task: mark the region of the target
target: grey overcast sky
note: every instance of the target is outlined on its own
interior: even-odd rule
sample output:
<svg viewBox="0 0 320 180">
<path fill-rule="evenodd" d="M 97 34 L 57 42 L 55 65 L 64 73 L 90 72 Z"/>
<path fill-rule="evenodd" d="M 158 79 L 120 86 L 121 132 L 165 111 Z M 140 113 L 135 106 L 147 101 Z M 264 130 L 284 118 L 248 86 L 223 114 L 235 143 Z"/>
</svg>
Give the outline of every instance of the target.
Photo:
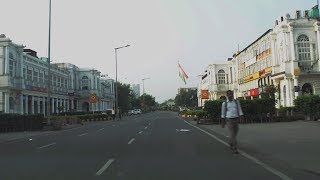
<svg viewBox="0 0 320 180">
<path fill-rule="evenodd" d="M 130 44 L 130 47 L 118 51 L 118 76 L 121 82 L 142 84 L 141 78 L 150 77 L 145 82 L 146 93 L 153 95 L 159 103 L 170 98 L 174 98 L 179 87 L 192 87 L 197 86 L 197 75 L 201 74 L 207 65 L 213 63 L 222 63 L 236 51 L 239 43 L 240 49 L 245 47 L 274 25 L 274 21 L 279 17 L 288 13 L 292 13 L 296 10 L 308 10 L 316 4 L 316 0 L 89 0 L 52 0 L 52 36 L 51 55 L 53 62 L 69 62 L 81 67 L 95 68 L 111 77 L 115 78 L 115 66 L 114 47 Z M 38 52 L 38 57 L 46 57 L 48 44 L 48 8 L 49 0 L 0 0 L 0 34 L 5 34 L 17 44 L 21 44 Z M 190 77 L 186 85 L 179 79 L 177 64 L 178 60 Z"/>
</svg>

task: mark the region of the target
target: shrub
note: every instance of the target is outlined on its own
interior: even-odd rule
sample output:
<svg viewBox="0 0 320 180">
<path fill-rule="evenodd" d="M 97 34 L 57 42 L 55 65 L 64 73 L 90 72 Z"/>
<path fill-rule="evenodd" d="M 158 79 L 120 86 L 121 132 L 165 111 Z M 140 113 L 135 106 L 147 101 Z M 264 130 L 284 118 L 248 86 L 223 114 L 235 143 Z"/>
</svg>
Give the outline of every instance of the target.
<svg viewBox="0 0 320 180">
<path fill-rule="evenodd" d="M 318 117 L 319 117 L 320 99 L 320 96 L 316 95 L 307 95 L 305 96 L 298 96 L 294 101 L 296 108 L 300 109 L 306 116 L 307 119 L 313 120 Z"/>
<path fill-rule="evenodd" d="M 207 113 L 209 117 L 214 118 L 219 118 L 221 115 L 221 109 L 222 103 L 225 101 L 221 100 L 208 100 L 210 101 L 206 101 L 204 105 L 204 109 Z"/>
<path fill-rule="evenodd" d="M 45 117 L 44 119 L 43 115 L 29 115 L 11 114 L 0 114 L 0 131 L 25 131 L 36 130 L 40 130 L 43 128 Z"/>
</svg>

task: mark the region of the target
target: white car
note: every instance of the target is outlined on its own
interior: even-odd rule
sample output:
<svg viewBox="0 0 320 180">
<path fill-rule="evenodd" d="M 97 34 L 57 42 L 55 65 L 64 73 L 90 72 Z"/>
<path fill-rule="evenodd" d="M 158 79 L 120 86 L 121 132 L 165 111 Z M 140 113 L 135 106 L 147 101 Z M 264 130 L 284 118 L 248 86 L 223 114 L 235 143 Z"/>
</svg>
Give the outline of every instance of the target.
<svg viewBox="0 0 320 180">
<path fill-rule="evenodd" d="M 137 115 L 138 114 L 142 114 L 142 113 L 141 109 L 135 109 L 134 111 L 133 109 L 133 114 Z"/>
</svg>

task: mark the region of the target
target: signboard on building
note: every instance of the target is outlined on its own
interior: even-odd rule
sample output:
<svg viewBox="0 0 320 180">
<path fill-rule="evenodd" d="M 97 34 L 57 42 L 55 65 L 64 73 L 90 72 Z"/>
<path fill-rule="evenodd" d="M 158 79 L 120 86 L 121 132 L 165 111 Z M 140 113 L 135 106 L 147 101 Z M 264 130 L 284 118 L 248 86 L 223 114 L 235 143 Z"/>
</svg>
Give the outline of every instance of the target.
<svg viewBox="0 0 320 180">
<path fill-rule="evenodd" d="M 299 92 L 300 90 L 300 86 L 294 86 L 294 92 Z"/>
<path fill-rule="evenodd" d="M 34 91 L 43 92 L 47 92 L 47 88 L 38 87 L 29 85 L 25 85 L 25 89 L 27 90 Z"/>
<path fill-rule="evenodd" d="M 294 71 L 295 76 L 296 75 L 300 73 L 300 69 L 299 68 L 295 68 Z"/>
<path fill-rule="evenodd" d="M 255 96 L 259 94 L 259 92 L 258 88 L 254 88 L 256 89 L 251 89 L 250 92 L 250 96 Z"/>
<path fill-rule="evenodd" d="M 209 91 L 207 90 L 201 90 L 201 98 L 204 99 L 209 99 Z"/>
</svg>

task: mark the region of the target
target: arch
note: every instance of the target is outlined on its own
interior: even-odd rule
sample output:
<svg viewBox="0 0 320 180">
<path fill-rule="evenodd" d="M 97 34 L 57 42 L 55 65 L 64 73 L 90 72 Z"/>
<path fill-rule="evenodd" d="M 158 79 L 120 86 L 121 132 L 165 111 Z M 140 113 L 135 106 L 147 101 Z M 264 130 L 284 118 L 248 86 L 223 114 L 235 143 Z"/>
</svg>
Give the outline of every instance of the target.
<svg viewBox="0 0 320 180">
<path fill-rule="evenodd" d="M 309 95 L 313 94 L 313 87 L 310 83 L 306 83 L 302 86 L 301 93 L 302 91 L 302 95 L 308 95 L 311 94 Z"/>
<path fill-rule="evenodd" d="M 303 35 L 299 35 L 297 39 L 297 43 L 298 57 L 300 61 L 310 61 L 311 59 L 311 52 L 310 41 L 307 35 L 301 34 Z"/>
<path fill-rule="evenodd" d="M 309 41 L 309 39 L 307 35 L 303 34 L 302 34 L 298 36 L 297 40 L 298 42 L 305 41 Z"/>
<path fill-rule="evenodd" d="M 222 69 L 221 68 L 218 72 L 218 84 L 226 84 L 226 75 L 224 70 Z"/>
</svg>

